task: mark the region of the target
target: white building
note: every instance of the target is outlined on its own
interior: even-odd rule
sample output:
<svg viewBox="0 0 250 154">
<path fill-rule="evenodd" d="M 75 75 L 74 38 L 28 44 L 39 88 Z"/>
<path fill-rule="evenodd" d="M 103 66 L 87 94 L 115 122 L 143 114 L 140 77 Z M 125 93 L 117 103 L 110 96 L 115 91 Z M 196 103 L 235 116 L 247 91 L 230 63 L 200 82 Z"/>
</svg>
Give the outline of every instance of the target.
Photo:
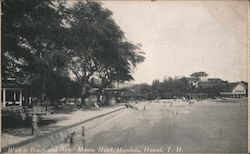
<svg viewBox="0 0 250 154">
<path fill-rule="evenodd" d="M 207 79 L 208 74 L 204 72 L 196 72 L 190 75 L 191 76 L 191 80 L 193 81 L 204 82 L 208 81 L 208 77 Z"/>
<path fill-rule="evenodd" d="M 246 84 L 242 82 L 238 82 L 236 83 L 232 83 L 228 84 L 228 85 L 224 90 L 224 91 L 220 93 L 222 96 L 226 97 L 237 98 L 246 97 L 248 92 L 248 88 Z"/>
<path fill-rule="evenodd" d="M 15 80 L 5 80 L 7 81 L 2 81 L 1 90 L 1 101 L 2 107 L 11 106 L 22 106 L 23 100 L 23 88 L 19 85 L 17 84 Z"/>
</svg>

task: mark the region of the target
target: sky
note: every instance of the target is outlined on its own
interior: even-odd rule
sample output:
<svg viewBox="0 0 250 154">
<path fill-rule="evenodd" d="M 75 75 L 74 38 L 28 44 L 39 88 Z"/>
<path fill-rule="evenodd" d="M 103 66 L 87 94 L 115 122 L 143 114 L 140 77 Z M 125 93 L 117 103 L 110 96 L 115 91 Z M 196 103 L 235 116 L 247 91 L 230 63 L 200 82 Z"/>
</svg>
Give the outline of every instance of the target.
<svg viewBox="0 0 250 154">
<path fill-rule="evenodd" d="M 144 53 L 146 58 L 144 62 L 138 65 L 133 74 L 135 80 L 131 83 L 151 83 L 155 79 L 162 81 L 165 77 L 184 76 L 188 76 L 194 72 L 201 71 L 208 73 L 210 78 L 219 78 L 233 82 L 242 80 L 247 81 L 248 77 L 248 66 L 247 62 L 248 52 L 247 32 L 248 16 L 248 1 L 222 1 L 180 1 L 102 1 L 102 4 L 113 12 L 113 18 L 124 32 L 127 39 L 132 42 L 142 44 L 141 49 Z"/>
</svg>

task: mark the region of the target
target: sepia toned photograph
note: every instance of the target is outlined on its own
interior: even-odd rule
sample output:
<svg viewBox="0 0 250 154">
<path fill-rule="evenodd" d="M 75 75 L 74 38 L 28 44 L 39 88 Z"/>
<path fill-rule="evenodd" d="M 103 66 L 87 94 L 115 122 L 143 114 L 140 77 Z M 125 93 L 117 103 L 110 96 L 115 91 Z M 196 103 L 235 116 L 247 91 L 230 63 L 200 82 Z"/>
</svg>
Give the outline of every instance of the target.
<svg viewBox="0 0 250 154">
<path fill-rule="evenodd" d="M 113 0 L 1 0 L 1 153 L 157 153 L 248 153 L 248 96 L 249 0 L 121 0 L 117 1 Z"/>
</svg>

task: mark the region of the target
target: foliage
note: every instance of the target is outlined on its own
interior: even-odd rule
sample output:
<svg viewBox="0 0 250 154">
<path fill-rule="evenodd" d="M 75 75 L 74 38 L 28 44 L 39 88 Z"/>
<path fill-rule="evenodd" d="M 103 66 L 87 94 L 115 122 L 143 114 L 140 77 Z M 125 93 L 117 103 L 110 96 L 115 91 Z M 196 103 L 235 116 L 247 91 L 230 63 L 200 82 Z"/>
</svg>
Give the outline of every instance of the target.
<svg viewBox="0 0 250 154">
<path fill-rule="evenodd" d="M 69 10 L 71 19 L 68 22 L 70 34 L 68 38 L 68 42 L 67 47 L 70 52 L 70 62 L 69 67 L 78 80 L 80 80 L 82 84 L 82 98 L 83 104 L 88 91 L 87 87 L 91 84 L 90 79 L 94 78 L 102 83 L 99 86 L 100 90 L 106 87 L 111 86 L 114 81 L 126 81 L 134 79 L 131 74 L 134 68 L 138 63 L 143 62 L 144 58 L 141 53 L 135 51 L 139 49 L 139 46 L 126 41 L 124 34 L 118 25 L 114 21 L 112 18 L 112 12 L 109 10 L 102 7 L 100 3 L 85 1 L 87 2 L 80 1 L 74 5 L 74 7 Z"/>
<path fill-rule="evenodd" d="M 225 88 L 228 82 L 224 81 L 209 83 L 203 84 L 199 84 L 199 88 L 194 88 L 186 77 L 182 77 L 184 78 L 176 79 L 171 79 L 173 78 L 165 79 L 162 83 L 158 80 L 153 80 L 152 85 L 144 84 L 140 84 L 136 85 L 131 88 L 135 92 L 133 97 L 143 96 L 143 98 L 148 99 L 165 98 L 163 99 L 169 98 L 180 97 L 184 96 L 189 93 L 199 93 L 208 94 L 208 97 L 213 97 L 220 96 L 220 92 L 222 92 Z"/>
<path fill-rule="evenodd" d="M 14 74 L 16 78 L 24 84 L 29 86 L 30 92 L 34 96 L 45 99 L 45 94 L 49 99 L 48 93 L 50 93 L 49 89 L 53 89 L 57 80 L 52 84 L 51 80 L 57 79 L 61 74 L 60 78 L 68 76 L 63 67 L 65 66 L 67 60 L 65 51 L 63 48 L 63 32 L 65 28 L 62 26 L 63 22 L 63 16 L 60 9 L 62 8 L 62 3 L 58 3 L 48 0 L 41 1 L 39 0 L 21 0 L 17 1 L 11 0 L 3 1 L 2 6 L 3 13 L 2 20 L 2 26 L 3 30 L 2 37 L 2 73 L 8 76 L 7 72 Z M 10 65 L 12 69 L 10 71 Z"/>
<path fill-rule="evenodd" d="M 142 52 L 138 52 L 140 47 L 126 40 L 124 33 L 112 18 L 112 12 L 104 7 L 98 2 L 82 1 L 77 2 L 73 7 L 68 8 L 65 1 L 35 0 L 23 0 L 15 1 L 13 0 L 3 1 L 2 10 L 3 10 L 2 23 L 3 32 L 2 35 L 2 74 L 9 76 L 10 72 L 24 84 L 28 86 L 30 95 L 44 99 L 57 100 L 63 97 L 81 97 L 84 102 L 88 90 L 91 86 L 90 78 L 94 78 L 100 81 L 100 88 L 111 86 L 116 81 L 122 82 L 124 81 L 133 80 L 132 73 L 137 64 L 143 62 L 144 58 Z M 76 76 L 76 81 L 72 81 L 72 74 Z"/>
</svg>

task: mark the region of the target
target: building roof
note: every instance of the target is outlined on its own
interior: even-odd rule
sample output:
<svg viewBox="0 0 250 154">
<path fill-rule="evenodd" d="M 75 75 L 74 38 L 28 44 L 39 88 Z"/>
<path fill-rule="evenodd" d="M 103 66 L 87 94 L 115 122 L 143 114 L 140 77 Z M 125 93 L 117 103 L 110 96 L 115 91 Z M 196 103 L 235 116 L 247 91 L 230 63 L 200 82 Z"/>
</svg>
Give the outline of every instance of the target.
<svg viewBox="0 0 250 154">
<path fill-rule="evenodd" d="M 105 91 L 118 91 L 125 90 L 127 88 L 104 88 Z"/>
<path fill-rule="evenodd" d="M 226 84 L 227 85 L 223 88 L 223 92 L 232 92 L 235 87 L 236 87 L 237 83 L 230 83 Z"/>
<path fill-rule="evenodd" d="M 219 78 L 208 78 L 208 81 L 213 82 L 221 82 L 223 80 Z"/>
<path fill-rule="evenodd" d="M 22 89 L 24 87 L 22 85 L 18 84 L 16 80 L 5 80 L 3 81 L 2 82 L 2 88 L 16 88 L 14 89 L 18 88 Z"/>
<path fill-rule="evenodd" d="M 242 85 L 243 83 L 248 90 L 248 82 L 242 81 L 241 80 Z"/>
<path fill-rule="evenodd" d="M 107 91 L 123 91 L 127 89 L 125 88 L 105 88 L 102 90 Z M 91 94 L 96 94 L 99 90 L 99 88 L 91 88 L 88 92 Z"/>
<path fill-rule="evenodd" d="M 232 92 L 235 87 L 239 84 L 240 84 L 245 88 L 247 89 L 247 87 L 244 83 L 240 82 L 236 82 L 234 83 L 230 83 L 226 84 L 226 85 L 223 90 L 223 92 Z"/>
<path fill-rule="evenodd" d="M 190 75 L 191 76 L 208 76 L 208 74 L 204 72 L 195 72 Z"/>
</svg>

